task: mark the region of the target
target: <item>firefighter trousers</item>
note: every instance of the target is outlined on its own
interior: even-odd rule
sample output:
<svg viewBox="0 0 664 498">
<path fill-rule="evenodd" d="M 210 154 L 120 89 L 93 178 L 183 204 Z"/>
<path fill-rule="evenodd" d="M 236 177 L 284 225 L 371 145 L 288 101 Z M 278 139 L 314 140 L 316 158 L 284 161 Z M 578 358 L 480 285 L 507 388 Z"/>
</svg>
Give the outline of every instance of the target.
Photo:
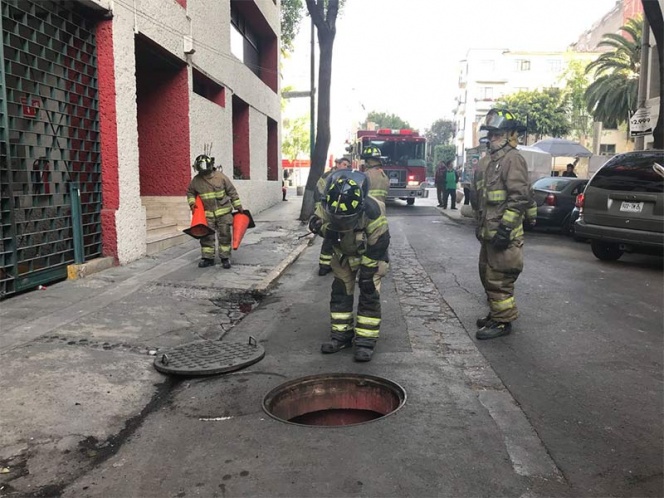
<svg viewBox="0 0 664 498">
<path fill-rule="evenodd" d="M 322 243 L 321 248 L 319 259 L 319 265 L 324 266 L 330 266 L 332 258 L 333 252 L 333 240 L 331 239 L 324 238 Z"/>
<path fill-rule="evenodd" d="M 330 263 L 334 274 L 331 293 L 330 308 L 332 337 L 342 341 L 347 341 L 354 331 L 356 345 L 366 345 L 372 347 L 378 338 L 381 320 L 381 307 L 380 294 L 381 280 L 387 273 L 390 265 L 386 262 L 379 262 L 377 272 L 372 276 L 377 291 L 371 294 L 367 294 L 360 291 L 356 321 L 353 316 L 354 292 L 357 274 L 360 264 L 360 258 L 344 256 L 334 252 Z"/>
<path fill-rule="evenodd" d="M 231 234 L 232 216 L 231 214 L 215 218 L 207 218 L 208 226 L 216 231 L 216 234 L 212 234 L 204 237 L 200 239 L 202 258 L 207 259 L 215 259 L 215 235 L 218 239 L 219 255 L 221 259 L 229 259 L 231 252 Z"/>
<path fill-rule="evenodd" d="M 479 274 L 488 298 L 490 307 L 490 318 L 500 322 L 512 322 L 518 318 L 518 312 L 514 295 L 515 283 L 523 268 L 523 239 L 514 239 L 505 251 L 498 251 L 487 241 L 482 241 L 479 259 Z"/>
</svg>

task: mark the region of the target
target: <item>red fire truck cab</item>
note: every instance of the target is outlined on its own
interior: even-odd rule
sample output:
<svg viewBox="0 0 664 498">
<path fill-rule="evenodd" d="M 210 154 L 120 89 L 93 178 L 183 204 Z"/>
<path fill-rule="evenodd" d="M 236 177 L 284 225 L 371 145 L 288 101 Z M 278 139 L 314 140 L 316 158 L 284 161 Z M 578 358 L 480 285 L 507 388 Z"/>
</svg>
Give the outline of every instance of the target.
<svg viewBox="0 0 664 498">
<path fill-rule="evenodd" d="M 353 169 L 362 169 L 363 161 L 360 157 L 364 148 L 371 145 L 380 149 L 383 162 L 383 169 L 390 181 L 388 199 L 401 199 L 406 201 L 408 205 L 414 204 L 416 198 L 428 198 L 428 192 L 424 185 L 426 178 L 426 138 L 419 135 L 419 133 L 408 129 L 379 129 L 377 130 L 358 130 L 354 142 L 349 148 Z"/>
</svg>

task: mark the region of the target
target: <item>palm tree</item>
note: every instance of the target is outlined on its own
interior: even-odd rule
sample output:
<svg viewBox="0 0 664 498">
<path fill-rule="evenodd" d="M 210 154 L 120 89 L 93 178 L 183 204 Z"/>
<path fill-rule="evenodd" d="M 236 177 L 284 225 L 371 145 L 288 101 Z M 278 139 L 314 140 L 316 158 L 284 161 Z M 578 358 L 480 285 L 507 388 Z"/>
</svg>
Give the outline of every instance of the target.
<svg viewBox="0 0 664 498">
<path fill-rule="evenodd" d="M 604 53 L 586 67 L 586 74 L 594 73 L 596 79 L 589 85 L 584 94 L 588 111 L 596 121 L 602 121 L 605 125 L 614 127 L 627 121 L 637 106 L 638 85 L 640 68 L 641 38 L 643 23 L 642 16 L 627 20 L 626 24 L 621 27 L 622 34 L 611 33 L 605 34 L 598 46 L 611 47 L 611 51 Z"/>
</svg>

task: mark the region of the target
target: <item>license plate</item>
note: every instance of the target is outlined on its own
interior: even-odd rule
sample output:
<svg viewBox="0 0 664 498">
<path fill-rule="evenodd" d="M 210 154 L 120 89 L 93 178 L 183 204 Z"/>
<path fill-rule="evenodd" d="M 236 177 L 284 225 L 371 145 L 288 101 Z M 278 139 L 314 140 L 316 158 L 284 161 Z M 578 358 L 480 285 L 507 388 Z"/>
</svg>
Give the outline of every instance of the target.
<svg viewBox="0 0 664 498">
<path fill-rule="evenodd" d="M 620 210 L 621 212 L 640 213 L 642 210 L 643 206 L 643 202 L 630 202 L 624 201 L 621 203 Z"/>
<path fill-rule="evenodd" d="M 390 178 L 389 181 L 390 184 L 398 184 L 399 182 L 398 178 Z"/>
</svg>

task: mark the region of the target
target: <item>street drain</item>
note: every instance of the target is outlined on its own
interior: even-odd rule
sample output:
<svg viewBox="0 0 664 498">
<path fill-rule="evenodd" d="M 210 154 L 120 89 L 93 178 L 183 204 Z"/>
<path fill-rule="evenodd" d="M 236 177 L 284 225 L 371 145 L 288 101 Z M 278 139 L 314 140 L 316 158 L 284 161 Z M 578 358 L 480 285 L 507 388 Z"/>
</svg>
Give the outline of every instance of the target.
<svg viewBox="0 0 664 498">
<path fill-rule="evenodd" d="M 406 403 L 406 392 L 401 386 L 389 380 L 373 376 L 353 374 L 322 374 L 293 380 L 278 386 L 267 394 L 263 401 L 263 408 L 269 415 L 278 420 L 298 425 L 317 426 L 346 426 L 360 424 L 385 417 L 401 408 Z"/>
</svg>

